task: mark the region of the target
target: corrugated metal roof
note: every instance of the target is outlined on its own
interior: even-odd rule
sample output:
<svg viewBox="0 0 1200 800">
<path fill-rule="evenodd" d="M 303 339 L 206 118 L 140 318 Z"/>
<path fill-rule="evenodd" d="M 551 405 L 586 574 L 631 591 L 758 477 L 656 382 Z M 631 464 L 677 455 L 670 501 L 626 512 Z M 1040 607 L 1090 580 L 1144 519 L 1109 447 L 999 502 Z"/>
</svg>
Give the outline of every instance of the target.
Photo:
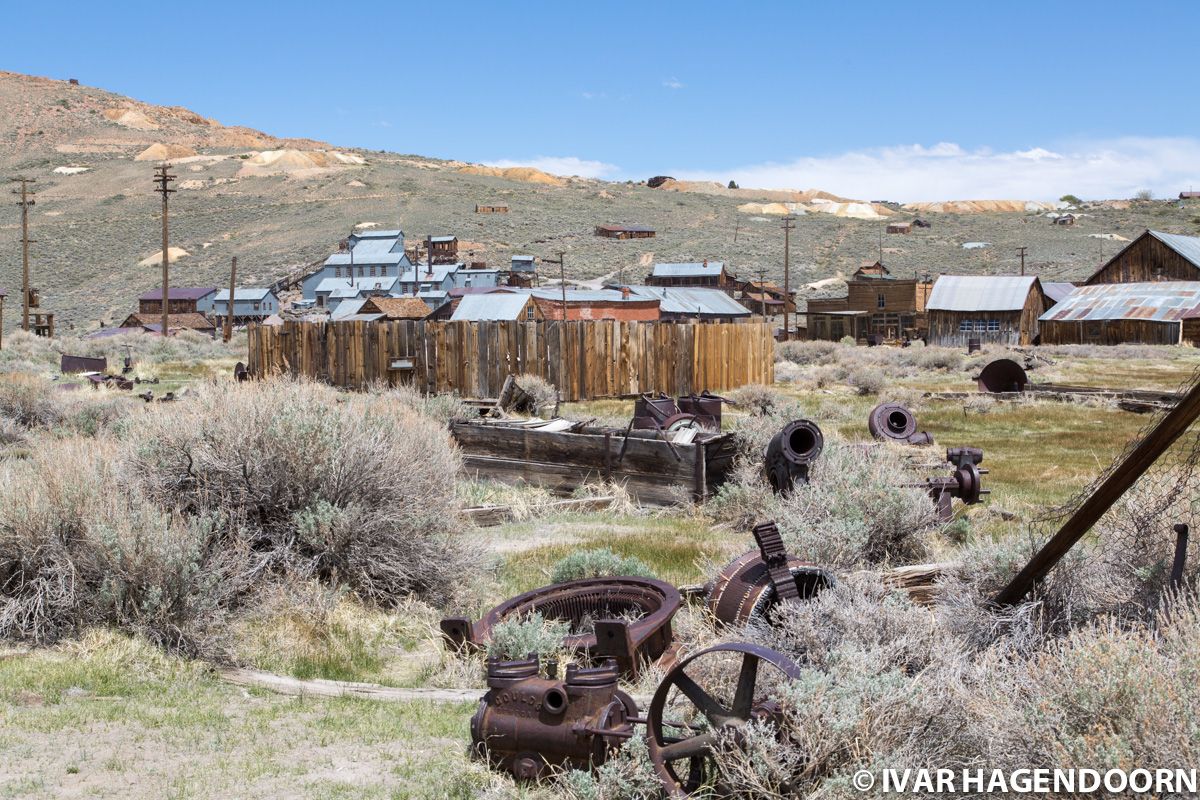
<svg viewBox="0 0 1200 800">
<path fill-rule="evenodd" d="M 709 288 L 690 287 L 630 286 L 633 297 L 653 298 L 660 300 L 660 310 L 665 313 L 714 315 L 719 316 L 751 316 L 752 312 L 723 291 Z"/>
<path fill-rule="evenodd" d="M 330 321 L 338 321 L 357 314 L 365 303 L 367 299 L 351 299 L 342 301 L 330 314 Z"/>
<path fill-rule="evenodd" d="M 456 236 L 448 235 L 446 236 L 434 236 L 430 237 L 430 241 L 439 243 L 444 242 L 456 241 Z"/>
<path fill-rule="evenodd" d="M 364 291 L 377 291 L 390 292 L 397 282 L 396 277 L 357 278 L 353 280 L 342 278 L 326 278 L 319 283 L 314 291 L 317 294 L 328 293 L 331 297 L 338 298 L 353 297 Z"/>
<path fill-rule="evenodd" d="M 707 276 L 714 277 L 719 275 L 724 267 L 724 262 L 716 261 L 710 261 L 706 263 L 701 262 L 687 263 L 655 263 L 651 274 L 655 277 L 692 277 Z"/>
<path fill-rule="evenodd" d="M 1149 234 L 1177 252 L 1181 256 L 1200 269 L 1200 237 L 1172 234 L 1151 230 Z"/>
<path fill-rule="evenodd" d="M 174 287 L 168 286 L 168 300 L 199 300 L 216 291 L 217 287 Z M 150 290 L 139 296 L 139 300 L 161 300 L 162 290 L 160 289 Z"/>
<path fill-rule="evenodd" d="M 354 232 L 353 236 L 359 239 L 395 239 L 404 237 L 404 231 L 397 229 L 385 229 L 381 230 L 365 229 L 365 230 Z"/>
<path fill-rule="evenodd" d="M 1045 282 L 1044 280 L 1041 284 L 1047 299 L 1053 303 L 1058 303 L 1066 297 L 1076 288 L 1075 285 L 1069 282 Z"/>
<path fill-rule="evenodd" d="M 530 300 L 529 296 L 524 294 L 490 294 L 486 295 L 465 295 L 451 317 L 453 321 L 517 320 L 521 318 L 526 305 Z"/>
<path fill-rule="evenodd" d="M 260 301 L 271 294 L 270 289 L 266 288 L 247 287 L 247 288 L 235 288 L 235 302 L 242 301 Z M 225 289 L 217 292 L 215 301 L 228 302 L 229 290 Z"/>
<path fill-rule="evenodd" d="M 1134 319 L 1170 322 L 1188 318 L 1200 317 L 1200 281 L 1190 282 L 1179 281 L 1118 284 L 1102 284 L 1078 287 L 1066 298 L 1040 317 L 1044 321 L 1069 321 Z"/>
<path fill-rule="evenodd" d="M 964 276 L 944 275 L 937 278 L 926 305 L 927 310 L 956 311 L 1010 311 L 1023 309 L 1031 288 L 1038 279 L 1034 276 Z"/>
</svg>

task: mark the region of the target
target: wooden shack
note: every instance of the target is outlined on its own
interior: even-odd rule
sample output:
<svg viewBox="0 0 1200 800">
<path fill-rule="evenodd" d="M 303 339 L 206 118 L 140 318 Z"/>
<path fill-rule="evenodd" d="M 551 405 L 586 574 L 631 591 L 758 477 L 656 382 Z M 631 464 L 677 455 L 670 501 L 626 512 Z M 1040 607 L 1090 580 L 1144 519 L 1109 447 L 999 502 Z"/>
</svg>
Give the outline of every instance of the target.
<svg viewBox="0 0 1200 800">
<path fill-rule="evenodd" d="M 927 301 L 933 285 L 929 280 L 916 278 L 902 279 L 894 277 L 881 262 L 864 262 L 847 282 L 847 294 L 845 298 L 809 299 L 806 313 L 809 338 L 837 341 L 846 336 L 859 340 L 871 334 L 880 335 L 888 339 L 915 338 L 922 335 L 926 327 L 925 313 Z"/>
<path fill-rule="evenodd" d="M 912 233 L 913 227 L 912 222 L 889 222 L 886 227 L 886 232 L 889 234 L 898 234 L 907 235 Z"/>
<path fill-rule="evenodd" d="M 983 343 L 1006 345 L 1032 345 L 1039 334 L 1039 319 L 1046 310 L 1047 300 L 1037 276 L 963 276 L 943 275 L 935 282 L 926 305 L 928 325 L 927 344 L 965 348 L 970 339 L 978 339 Z"/>
<path fill-rule="evenodd" d="M 645 226 L 612 224 L 596 226 L 594 233 L 595 236 L 625 240 L 626 239 L 651 238 L 655 237 L 656 233 L 654 229 Z"/>
<path fill-rule="evenodd" d="M 1041 342 L 1045 344 L 1091 344 L 1095 345 L 1144 344 L 1176 345 L 1185 342 L 1200 345 L 1200 281 L 1117 284 L 1101 284 L 1079 287 L 1043 315 L 1040 321 Z"/>
<path fill-rule="evenodd" d="M 463 455 L 464 470 L 472 476 L 514 484 L 532 484 L 567 496 L 583 485 L 602 481 L 620 484 L 636 502 L 648 505 L 676 505 L 681 490 L 699 501 L 709 496 L 726 480 L 738 448 L 734 435 L 692 430 L 668 433 L 592 427 L 555 419 L 548 424 L 514 422 L 452 421 L 451 433 Z"/>
<path fill-rule="evenodd" d="M 1121 283 L 1138 283 L 1164 281 L 1200 281 L 1200 237 L 1189 236 L 1146 230 L 1111 258 L 1085 281 L 1086 285 Z"/>
<path fill-rule="evenodd" d="M 427 249 L 429 264 L 440 265 L 455 264 L 458 260 L 458 239 L 454 236 L 432 236 L 427 238 Z"/>
<path fill-rule="evenodd" d="M 509 207 L 507 204 L 495 203 L 488 203 L 484 204 L 476 204 L 475 209 L 475 213 L 509 213 Z"/>
</svg>

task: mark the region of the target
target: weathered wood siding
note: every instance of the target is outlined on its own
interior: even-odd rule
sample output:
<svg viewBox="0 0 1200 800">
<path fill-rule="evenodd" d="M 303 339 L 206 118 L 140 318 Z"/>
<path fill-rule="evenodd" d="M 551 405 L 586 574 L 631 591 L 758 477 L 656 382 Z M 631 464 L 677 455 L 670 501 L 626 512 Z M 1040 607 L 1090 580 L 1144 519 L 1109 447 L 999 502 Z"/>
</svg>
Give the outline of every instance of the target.
<svg viewBox="0 0 1200 800">
<path fill-rule="evenodd" d="M 566 401 L 662 392 L 670 394 L 727 390 L 750 383 L 773 383 L 774 344 L 769 323 L 656 323 L 608 321 L 557 322 L 449 322 L 419 321 L 310 323 L 289 321 L 279 326 L 250 326 L 248 365 L 253 375 L 300 375 L 357 390 L 376 383 L 411 384 L 426 392 L 455 392 L 468 397 L 497 397 L 508 374 L 534 373 L 558 387 Z"/>
<path fill-rule="evenodd" d="M 1186 319 L 1182 321 L 1182 338 L 1184 342 L 1192 344 L 1194 346 L 1200 346 L 1200 318 L 1194 318 L 1192 319 Z"/>
<path fill-rule="evenodd" d="M 960 311 L 928 310 L 928 331 L 927 342 L 932 345 L 966 347 L 969 339 L 978 338 L 984 344 L 1017 345 L 1032 345 L 1039 333 L 1039 317 L 1046 311 L 1047 301 L 1038 281 L 1033 282 L 1022 310 L 1002 311 Z M 999 331 L 960 331 L 961 322 L 968 319 L 974 321 L 999 320 Z"/>
<path fill-rule="evenodd" d="M 1180 342 L 1180 323 L 1162 321 L 1117 319 L 1119 320 L 1061 321 L 1048 320 L 1040 323 L 1041 344 L 1086 344 L 1101 345 L 1136 344 L 1173 345 Z"/>
<path fill-rule="evenodd" d="M 594 431 L 589 433 L 561 433 L 456 422 L 451 424 L 451 432 L 463 453 L 464 467 L 468 473 L 505 483 L 538 485 L 557 493 L 568 494 L 589 482 L 605 481 L 620 484 L 639 502 L 646 504 L 669 505 L 676 503 L 681 489 L 698 499 L 706 498 L 724 481 L 737 450 L 732 437 L 726 436 L 704 443 L 672 444 L 656 439 L 621 436 Z"/>
<path fill-rule="evenodd" d="M 1171 281 L 1200 281 L 1200 269 L 1166 245 L 1147 232 L 1135 240 L 1086 281 L 1086 285 L 1110 283 L 1125 283 Z"/>
</svg>

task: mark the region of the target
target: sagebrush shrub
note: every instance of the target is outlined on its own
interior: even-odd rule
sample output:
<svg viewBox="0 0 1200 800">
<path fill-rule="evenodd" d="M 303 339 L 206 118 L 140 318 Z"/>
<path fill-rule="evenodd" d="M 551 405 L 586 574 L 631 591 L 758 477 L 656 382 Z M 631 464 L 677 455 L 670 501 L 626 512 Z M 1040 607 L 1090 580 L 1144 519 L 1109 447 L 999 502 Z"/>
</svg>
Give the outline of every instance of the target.
<svg viewBox="0 0 1200 800">
<path fill-rule="evenodd" d="M 585 578 L 623 576 L 644 577 L 654 577 L 650 567 L 638 558 L 621 556 L 606 547 L 577 551 L 558 561 L 551 570 L 551 581 L 555 583 Z"/>
</svg>

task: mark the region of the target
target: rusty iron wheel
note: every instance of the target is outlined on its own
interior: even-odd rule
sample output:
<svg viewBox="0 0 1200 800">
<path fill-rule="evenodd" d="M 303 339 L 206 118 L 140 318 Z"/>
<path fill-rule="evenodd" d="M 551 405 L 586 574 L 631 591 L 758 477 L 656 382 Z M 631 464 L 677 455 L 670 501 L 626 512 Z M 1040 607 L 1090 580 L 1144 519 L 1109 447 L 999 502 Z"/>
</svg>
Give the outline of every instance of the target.
<svg viewBox="0 0 1200 800">
<path fill-rule="evenodd" d="M 916 433 L 917 423 L 913 414 L 904 406 L 898 403 L 886 402 L 873 407 L 868 419 L 868 427 L 871 434 L 877 440 L 889 440 L 903 442 L 907 440 Z"/>
<path fill-rule="evenodd" d="M 791 681 L 801 678 L 802 670 L 795 662 L 778 652 L 759 645 L 740 642 L 714 646 L 693 654 L 668 672 L 656 690 L 647 713 L 647 738 L 651 762 L 668 795 L 676 798 L 689 796 L 710 786 L 721 786 L 712 752 L 719 738 L 728 737 L 738 742 L 738 731 L 753 719 L 769 717 L 776 718 L 779 712 L 777 704 L 757 696 L 760 668 L 765 662 Z M 687 669 L 698 661 L 718 653 L 733 653 L 742 656 L 736 686 L 732 698 L 716 697 L 688 675 Z M 664 713 L 673 688 L 703 717 L 704 725 L 664 721 Z M 668 729 L 683 733 L 668 735 Z"/>
</svg>

